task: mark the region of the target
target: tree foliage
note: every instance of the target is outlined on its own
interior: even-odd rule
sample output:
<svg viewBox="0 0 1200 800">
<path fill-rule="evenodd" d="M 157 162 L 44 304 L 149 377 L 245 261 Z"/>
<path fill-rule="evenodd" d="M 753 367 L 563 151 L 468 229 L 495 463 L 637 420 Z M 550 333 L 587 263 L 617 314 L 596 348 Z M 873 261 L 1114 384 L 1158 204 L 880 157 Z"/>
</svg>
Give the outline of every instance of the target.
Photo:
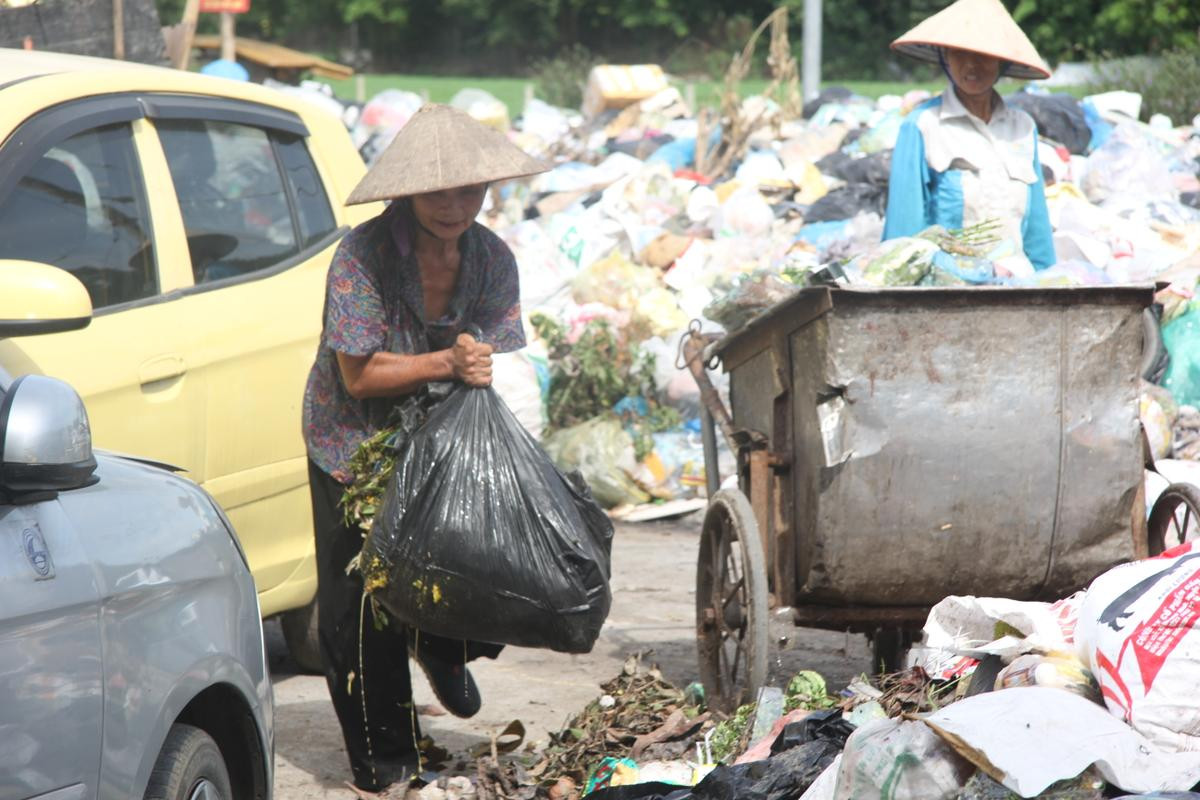
<svg viewBox="0 0 1200 800">
<path fill-rule="evenodd" d="M 1088 60 L 1100 57 L 1149 54 L 1172 48 L 1200 49 L 1200 5 L 1193 0 L 1020 0 L 1013 8 L 1013 15 L 1045 57 L 1052 62 L 1066 60 Z"/>
<path fill-rule="evenodd" d="M 533 64 L 579 47 L 611 61 L 663 63 L 671 71 L 719 74 L 753 28 L 781 2 L 791 7 L 792 45 L 799 59 L 802 52 L 803 0 L 451 0 L 253 0 L 251 11 L 239 21 L 239 32 L 321 51 L 335 56 L 350 47 L 369 49 L 376 69 L 415 71 L 528 73 Z M 1200 51 L 1200 3 L 1195 0 L 1004 0 L 1047 62 L 1084 61 L 1100 57 L 1156 53 L 1167 49 Z M 930 68 L 889 52 L 890 41 L 946 4 L 946 0 L 823 0 L 823 70 L 826 78 L 887 79 L 930 76 Z M 184 0 L 157 0 L 164 23 L 179 19 Z"/>
</svg>

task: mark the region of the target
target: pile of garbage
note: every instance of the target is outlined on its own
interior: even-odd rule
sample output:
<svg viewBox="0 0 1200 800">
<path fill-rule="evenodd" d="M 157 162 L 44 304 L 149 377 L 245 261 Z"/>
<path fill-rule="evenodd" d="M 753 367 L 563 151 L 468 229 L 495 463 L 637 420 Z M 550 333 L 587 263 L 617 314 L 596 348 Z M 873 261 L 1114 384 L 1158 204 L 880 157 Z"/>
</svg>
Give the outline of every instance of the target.
<svg viewBox="0 0 1200 800">
<path fill-rule="evenodd" d="M 469 796 L 606 800 L 751 800 L 1014 800 L 1018 798 L 1081 800 L 1121 797 L 1200 799 L 1200 705 L 1194 678 L 1200 665 L 1200 546 L 1189 543 L 1152 558 L 1117 566 L 1095 579 L 1087 589 L 1050 604 L 971 596 L 949 596 L 932 608 L 906 671 L 856 680 L 832 695 L 817 672 L 799 672 L 785 688 L 763 687 L 755 700 L 727 715 L 706 706 L 702 687 L 674 688 L 637 656 L 538 753 L 499 759 L 494 751 L 483 758 Z M 407 791 L 410 800 L 447 796 L 437 782 Z"/>
<path fill-rule="evenodd" d="M 872 286 L 989 284 L 1066 286 L 1169 282 L 1160 295 L 1162 341 L 1170 355 L 1149 378 L 1175 395 L 1169 402 L 1151 390 L 1143 404 L 1155 419 L 1157 455 L 1176 455 L 1171 429 L 1200 421 L 1200 302 L 1194 297 L 1200 268 L 1200 120 L 1139 119 L 1141 97 L 1128 91 L 1099 94 L 1082 99 L 1028 87 L 1005 98 L 1037 119 L 1057 264 L 1040 272 L 1012 276 L 1006 268 L 1005 244 L 988 223 L 961 232 L 934 228 L 915 236 L 881 242 L 891 155 L 904 116 L 930 95 L 922 90 L 873 100 L 832 88 L 801 108 L 782 90 L 740 99 L 727 89 L 719 116 L 695 109 L 654 65 L 604 65 L 593 70 L 583 111 L 555 108 L 530 95 L 516 120 L 501 101 L 479 89 L 464 89 L 450 101 L 555 166 L 541 176 L 497 186 L 484 208 L 484 220 L 517 254 L 530 348 L 497 364 L 498 387 L 529 431 L 550 442 L 565 468 L 581 468 L 607 508 L 705 494 L 699 431 L 700 400 L 695 382 L 679 360 L 677 343 L 690 320 L 700 320 L 705 331 L 734 331 L 763 309 L 811 283 L 830 282 Z M 345 118 L 367 162 L 378 156 L 423 100 L 412 92 L 385 90 Z M 588 452 L 607 454 L 602 465 L 574 463 Z"/>
</svg>

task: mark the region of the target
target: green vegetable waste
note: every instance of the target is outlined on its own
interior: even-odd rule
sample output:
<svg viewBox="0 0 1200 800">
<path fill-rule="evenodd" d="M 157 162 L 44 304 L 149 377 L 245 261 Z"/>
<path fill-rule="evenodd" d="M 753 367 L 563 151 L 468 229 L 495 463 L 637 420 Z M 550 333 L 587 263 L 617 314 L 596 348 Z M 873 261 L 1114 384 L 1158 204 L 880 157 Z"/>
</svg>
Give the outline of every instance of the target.
<svg viewBox="0 0 1200 800">
<path fill-rule="evenodd" d="M 652 434 L 677 427 L 682 421 L 678 411 L 657 402 L 654 356 L 643 351 L 621 331 L 614 329 L 607 320 L 595 319 L 588 322 L 574 344 L 568 341 L 566 327 L 544 314 L 536 313 L 530 316 L 530 322 L 547 347 L 550 376 L 547 404 L 548 434 L 600 417 L 613 414 L 613 406 L 626 397 L 645 398 L 648 412 L 642 416 L 625 416 L 622 421 L 634 440 L 635 455 L 639 461 L 653 449 Z"/>
</svg>

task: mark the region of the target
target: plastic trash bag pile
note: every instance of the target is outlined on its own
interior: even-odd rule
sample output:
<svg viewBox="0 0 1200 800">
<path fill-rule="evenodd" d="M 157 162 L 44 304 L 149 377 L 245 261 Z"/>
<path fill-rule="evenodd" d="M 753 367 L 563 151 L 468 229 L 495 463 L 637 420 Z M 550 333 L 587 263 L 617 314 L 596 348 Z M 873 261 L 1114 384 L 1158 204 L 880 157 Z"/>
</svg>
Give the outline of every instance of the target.
<svg viewBox="0 0 1200 800">
<path fill-rule="evenodd" d="M 464 89 L 451 102 L 507 134 L 523 148 L 555 165 L 548 173 L 498 186 L 480 218 L 511 245 L 520 268 L 523 312 L 555 318 L 575 337 L 596 320 L 606 320 L 637 353 L 653 353 L 656 383 L 651 403 L 679 410 L 678 423 L 654 432 L 674 435 L 674 448 L 657 454 L 661 465 L 649 470 L 641 450 L 620 459 L 634 485 L 655 471 L 669 473 L 658 485 L 603 498 L 607 507 L 642 502 L 646 496 L 688 498 L 704 495 L 699 427 L 699 395 L 692 378 L 676 361 L 674 348 L 690 320 L 700 320 L 706 331 L 732 330 L 811 280 L 831 280 L 872 286 L 1017 284 L 1060 286 L 1162 281 L 1171 285 L 1161 296 L 1165 371 L 1144 376 L 1175 394 L 1153 424 L 1164 431 L 1200 412 L 1200 304 L 1195 295 L 1200 266 L 1200 119 L 1138 121 L 1141 97 L 1126 91 L 1083 98 L 1039 92 L 1036 86 L 1005 98 L 1037 120 L 1057 264 L 1038 273 L 996 278 L 1014 254 L 1010 244 L 982 230 L 928 230 L 916 236 L 881 243 L 891 151 L 906 114 L 929 96 L 922 90 L 872 101 L 842 89 L 828 89 L 806 105 L 801 118 L 788 118 L 769 98 L 749 97 L 743 106 L 766 121 L 750 138 L 747 149 L 720 175 L 701 174 L 696 159 L 721 139 L 720 126 L 701 123 L 680 90 L 650 68 L 622 67 L 596 73 L 589 85 L 588 112 L 553 107 L 532 96 L 511 120 L 502 103 L 479 89 Z M 422 100 L 414 93 L 387 89 L 350 115 L 352 137 L 368 163 L 378 156 Z M 530 346 L 524 353 L 518 415 L 545 438 L 562 426 L 547 413 L 555 365 L 529 325 Z M 597 449 L 614 447 L 605 426 L 591 426 Z M 1169 434 L 1158 437 L 1159 456 L 1178 455 Z M 535 379 L 543 408 L 532 401 Z"/>
</svg>

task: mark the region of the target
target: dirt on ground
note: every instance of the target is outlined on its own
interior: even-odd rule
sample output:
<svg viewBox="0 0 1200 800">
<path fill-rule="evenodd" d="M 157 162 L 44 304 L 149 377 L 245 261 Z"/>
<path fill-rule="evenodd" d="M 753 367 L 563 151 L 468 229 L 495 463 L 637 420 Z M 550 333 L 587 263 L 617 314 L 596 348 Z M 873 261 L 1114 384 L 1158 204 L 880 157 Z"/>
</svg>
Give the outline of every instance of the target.
<svg viewBox="0 0 1200 800">
<path fill-rule="evenodd" d="M 422 732 L 454 755 L 488 742 L 514 720 L 522 721 L 527 741 L 539 747 L 570 718 L 600 694 L 599 684 L 619 674 L 627 656 L 641 652 L 645 661 L 658 664 L 665 679 L 682 688 L 698 678 L 695 631 L 695 571 L 702 515 L 698 513 L 672 521 L 617 525 L 613 548 L 612 607 L 609 618 L 592 653 L 583 656 L 509 647 L 495 660 L 474 661 L 471 667 L 484 700 L 480 714 L 469 720 L 429 713 L 440 709 L 419 668 L 413 670 L 414 698 L 422 714 Z M 300 674 L 287 654 L 277 623 L 267 623 L 267 642 L 275 692 L 276 800 L 357 797 L 346 784 L 351 775 L 339 730 L 323 677 Z M 773 657 L 770 682 L 782 686 L 797 669 L 813 669 L 825 676 L 830 691 L 835 691 L 869 668 L 870 650 L 864 637 L 827 631 L 791 629 L 786 632 L 792 648 Z"/>
</svg>

